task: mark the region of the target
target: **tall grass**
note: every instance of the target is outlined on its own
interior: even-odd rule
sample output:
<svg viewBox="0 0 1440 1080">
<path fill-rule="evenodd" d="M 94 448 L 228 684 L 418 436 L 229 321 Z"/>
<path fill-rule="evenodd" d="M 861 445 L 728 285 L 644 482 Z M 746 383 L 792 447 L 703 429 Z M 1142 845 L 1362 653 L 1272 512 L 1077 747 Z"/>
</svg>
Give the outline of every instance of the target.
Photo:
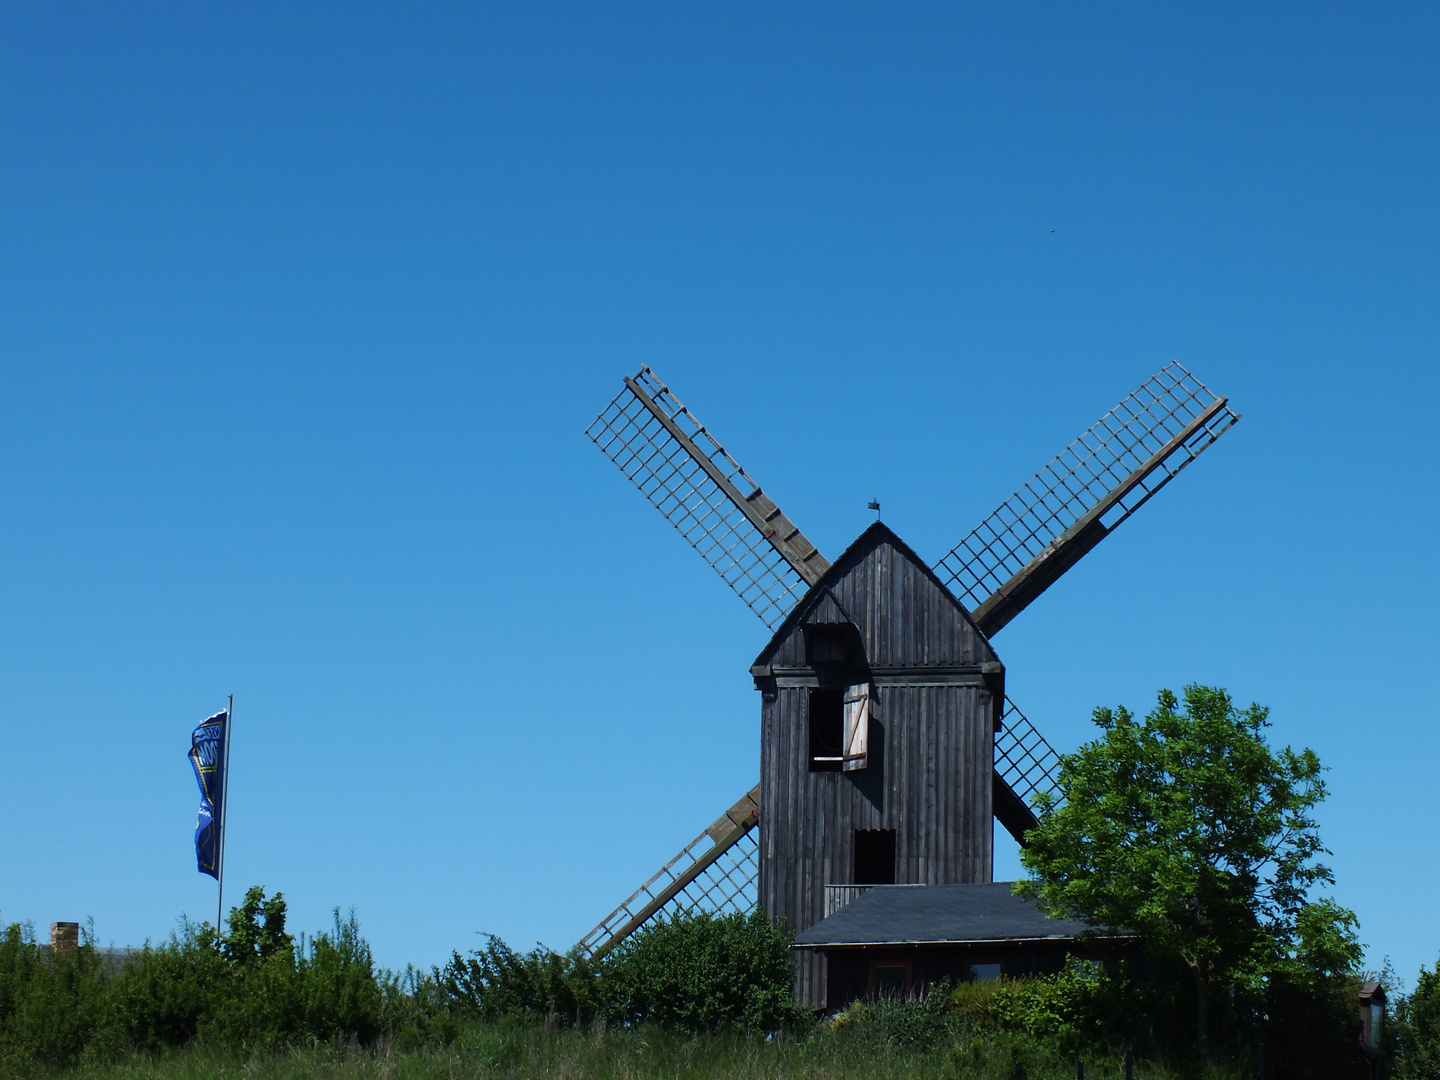
<svg viewBox="0 0 1440 1080">
<path fill-rule="evenodd" d="M 297 1080 L 314 1077 L 342 1080 L 446 1080 L 473 1078 L 516 1080 L 818 1080 L 1013 1080 L 1020 1061 L 1029 1080 L 1074 1080 L 1078 1064 L 1034 1042 L 957 1031 L 927 1045 L 895 1045 L 885 1037 L 885 1023 L 867 1020 L 823 1027 L 811 1034 L 766 1037 L 733 1033 L 707 1033 L 688 1037 L 658 1029 L 622 1030 L 595 1024 L 581 1031 L 522 1020 L 476 1021 L 462 1026 L 450 1046 L 401 1050 L 386 1042 L 368 1050 L 353 1046 L 294 1047 L 267 1053 L 237 1056 L 196 1047 L 155 1056 L 136 1056 L 109 1065 L 78 1068 L 62 1074 L 67 1080 Z M 1084 1059 L 1086 1080 L 1123 1077 L 1123 1066 L 1115 1056 Z M 1253 1068 L 1217 1068 L 1183 1073 L 1185 1080 L 1238 1080 L 1255 1075 Z M 1180 1080 L 1181 1072 L 1143 1061 L 1134 1067 L 1136 1080 Z"/>
</svg>

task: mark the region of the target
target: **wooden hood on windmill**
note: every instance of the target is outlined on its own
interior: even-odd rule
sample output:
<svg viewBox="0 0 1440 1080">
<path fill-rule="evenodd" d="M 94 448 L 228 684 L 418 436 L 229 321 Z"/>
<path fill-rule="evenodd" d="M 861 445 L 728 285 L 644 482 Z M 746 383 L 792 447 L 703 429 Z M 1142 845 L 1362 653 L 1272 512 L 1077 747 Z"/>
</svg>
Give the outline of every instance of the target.
<svg viewBox="0 0 1440 1080">
<path fill-rule="evenodd" d="M 959 884 L 990 879 L 992 816 L 1019 841 L 1033 824 L 1032 797 L 1054 786 L 1058 758 L 1049 744 L 1005 695 L 1002 668 L 988 641 L 1235 423 L 1239 416 L 1180 365 L 1172 362 L 1105 414 L 934 564 L 928 566 L 890 530 L 877 522 L 833 565 L 647 366 L 640 369 L 586 432 L 775 635 L 752 669 L 763 700 L 762 780 L 577 943 L 582 953 L 597 957 L 671 906 L 721 911 L 763 909 L 799 932 L 823 916 L 824 887 L 868 879 Z"/>
</svg>

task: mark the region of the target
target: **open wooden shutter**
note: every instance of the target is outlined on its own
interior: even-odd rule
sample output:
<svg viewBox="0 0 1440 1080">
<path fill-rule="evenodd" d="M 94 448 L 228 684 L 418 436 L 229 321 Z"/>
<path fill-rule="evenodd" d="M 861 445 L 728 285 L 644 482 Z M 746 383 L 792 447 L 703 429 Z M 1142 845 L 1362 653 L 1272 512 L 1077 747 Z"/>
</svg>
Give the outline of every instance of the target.
<svg viewBox="0 0 1440 1080">
<path fill-rule="evenodd" d="M 849 771 L 867 768 L 868 762 L 868 738 L 870 718 L 870 684 L 866 682 L 847 687 L 843 700 L 844 743 L 842 770 Z"/>
</svg>

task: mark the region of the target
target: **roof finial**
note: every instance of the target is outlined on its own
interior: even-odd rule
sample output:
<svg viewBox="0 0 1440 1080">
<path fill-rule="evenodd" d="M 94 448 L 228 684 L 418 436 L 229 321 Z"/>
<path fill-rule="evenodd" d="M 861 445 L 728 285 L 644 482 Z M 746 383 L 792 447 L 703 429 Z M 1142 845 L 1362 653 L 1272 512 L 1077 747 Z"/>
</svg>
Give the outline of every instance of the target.
<svg viewBox="0 0 1440 1080">
<path fill-rule="evenodd" d="M 880 521 L 880 504 L 878 499 L 872 499 L 868 504 L 867 508 L 876 512 L 876 520 Z"/>
</svg>

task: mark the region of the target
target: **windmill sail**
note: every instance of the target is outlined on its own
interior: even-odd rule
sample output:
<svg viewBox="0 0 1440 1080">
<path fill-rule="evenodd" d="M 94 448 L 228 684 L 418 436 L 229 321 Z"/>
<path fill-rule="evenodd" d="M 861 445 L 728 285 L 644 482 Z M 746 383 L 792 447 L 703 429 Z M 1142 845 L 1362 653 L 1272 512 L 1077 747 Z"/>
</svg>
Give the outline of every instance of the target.
<svg viewBox="0 0 1440 1080">
<path fill-rule="evenodd" d="M 599 958 L 669 906 L 704 910 L 716 913 L 751 911 L 757 903 L 758 851 L 759 789 L 757 785 L 686 847 L 576 945 L 586 957 Z"/>
<path fill-rule="evenodd" d="M 1060 758 L 1048 742 L 1007 696 L 1005 701 L 1000 730 L 995 734 L 994 757 L 994 779 L 992 805 L 994 816 L 1019 843 L 1024 843 L 1024 834 L 1038 823 L 1032 807 L 1035 796 L 1058 788 Z"/>
<path fill-rule="evenodd" d="M 1181 365 L 1172 362 L 1114 407 L 991 514 L 933 567 L 989 636 L 1005 625 L 1241 418 L 1227 406 L 1227 399 L 1213 394 Z"/>
<path fill-rule="evenodd" d="M 830 564 L 692 414 L 646 366 L 634 377 L 625 379 L 625 388 L 586 430 L 589 436 L 772 630 Z"/>
</svg>

